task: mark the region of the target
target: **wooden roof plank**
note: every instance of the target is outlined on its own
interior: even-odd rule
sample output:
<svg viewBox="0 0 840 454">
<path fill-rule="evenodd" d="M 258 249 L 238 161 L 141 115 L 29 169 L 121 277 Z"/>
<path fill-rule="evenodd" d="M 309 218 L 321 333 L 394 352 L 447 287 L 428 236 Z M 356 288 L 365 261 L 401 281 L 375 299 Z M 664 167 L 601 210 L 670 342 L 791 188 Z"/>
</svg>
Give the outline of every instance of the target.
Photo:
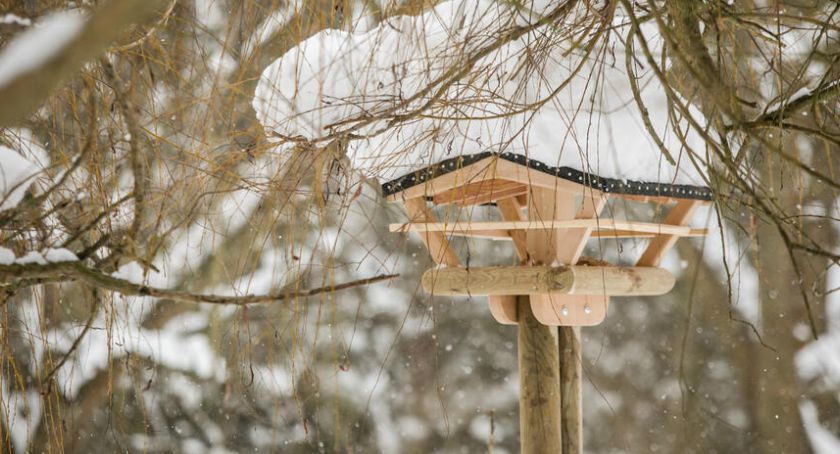
<svg viewBox="0 0 840 454">
<path fill-rule="evenodd" d="M 410 187 L 402 191 L 397 192 L 388 196 L 388 200 L 393 202 L 412 199 L 420 197 L 432 197 L 449 190 L 461 186 L 486 180 L 495 178 L 496 172 L 495 163 L 496 159 L 485 159 L 427 180 Z"/>
<path fill-rule="evenodd" d="M 454 188 L 437 195 L 433 198 L 435 204 L 448 204 L 452 203 L 464 206 L 488 203 L 498 200 L 527 193 L 527 186 L 507 180 L 501 179 L 489 179 Z"/>
</svg>

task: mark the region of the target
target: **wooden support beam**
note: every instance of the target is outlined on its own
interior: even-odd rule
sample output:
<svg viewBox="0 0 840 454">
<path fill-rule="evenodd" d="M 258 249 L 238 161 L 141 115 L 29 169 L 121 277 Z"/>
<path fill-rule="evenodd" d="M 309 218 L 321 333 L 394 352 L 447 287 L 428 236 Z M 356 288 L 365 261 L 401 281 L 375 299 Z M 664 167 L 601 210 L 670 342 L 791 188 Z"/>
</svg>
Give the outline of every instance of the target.
<svg viewBox="0 0 840 454">
<path fill-rule="evenodd" d="M 516 298 L 512 293 L 507 295 L 488 295 L 488 303 L 490 307 L 491 313 L 496 321 L 502 324 L 512 325 L 518 322 L 518 314 Z M 515 197 L 497 200 L 497 207 L 500 211 L 504 220 L 511 221 L 523 221 L 525 218 L 522 212 L 522 206 Z M 505 231 L 507 235 L 513 242 L 518 258 L 523 264 L 528 258 L 526 239 L 525 233 L 521 231 Z"/>
<path fill-rule="evenodd" d="M 468 237 L 504 241 L 512 241 L 512 233 L 522 231 L 516 230 L 506 230 L 496 229 L 494 230 L 474 230 L 467 232 L 462 231 L 452 232 L 446 232 L 452 236 Z M 636 232 L 624 230 L 605 230 L 592 231 L 589 236 L 589 239 L 597 238 L 608 239 L 644 238 L 648 239 L 655 238 L 658 234 Z M 687 235 L 681 235 L 678 237 L 699 237 L 707 235 L 707 229 L 691 229 L 691 233 Z"/>
<path fill-rule="evenodd" d="M 614 230 L 604 229 L 602 230 L 595 230 L 590 233 L 590 238 L 616 239 L 633 238 L 652 238 L 656 236 L 656 234 L 643 232 L 638 232 L 626 230 Z M 684 236 L 700 236 L 702 232 L 696 232 L 692 231 L 690 234 Z"/>
<path fill-rule="evenodd" d="M 665 255 L 674 245 L 681 235 L 664 231 L 652 239 L 650 243 L 638 261 L 636 266 L 658 266 L 661 262 Z M 684 226 L 689 223 L 692 215 L 702 202 L 693 200 L 684 200 L 677 203 L 671 210 L 664 221 L 664 224 L 670 226 Z"/>
<path fill-rule="evenodd" d="M 607 202 L 607 197 L 603 196 L 591 196 L 583 195 L 581 206 L 576 216 L 576 220 L 594 220 L 598 221 L 595 227 L 586 227 L 570 230 L 565 233 L 563 240 L 558 246 L 555 256 L 556 260 L 560 263 L 567 264 L 575 264 L 582 253 L 587 241 L 593 232 L 600 224 L 600 220 L 597 219 Z"/>
<path fill-rule="evenodd" d="M 506 221 L 520 222 L 525 221 L 525 217 L 522 211 L 522 207 L 515 198 L 510 198 L 497 201 L 497 207 L 502 214 L 502 218 Z M 521 261 L 526 261 L 528 256 L 526 240 L 524 232 L 516 230 L 505 230 L 514 243 L 517 255 Z"/>
<path fill-rule="evenodd" d="M 480 230 L 468 232 L 446 232 L 451 236 L 496 240 L 503 241 L 512 241 L 511 231 L 498 229 L 494 230 Z M 648 238 L 652 238 L 656 235 L 648 234 Z"/>
<path fill-rule="evenodd" d="M 422 277 L 422 286 L 427 292 L 437 295 L 463 296 L 472 295 L 512 295 L 535 294 L 611 296 L 640 296 L 665 294 L 674 287 L 675 277 L 665 269 L 649 267 L 583 266 L 500 266 L 479 268 L 473 267 L 468 269 L 459 267 L 435 268 L 426 271 Z"/>
<path fill-rule="evenodd" d="M 528 221 L 503 222 L 501 227 L 510 230 L 526 229 L 526 241 L 530 264 L 551 265 L 555 262 L 559 239 L 563 235 L 558 229 L 581 227 L 589 226 L 577 224 L 575 219 L 575 197 L 573 193 L 532 186 L 529 194 L 528 209 Z"/>
<path fill-rule="evenodd" d="M 471 222 L 414 222 L 390 224 L 389 228 L 391 232 L 442 232 L 453 233 L 457 232 L 468 233 L 474 231 L 501 230 L 552 230 L 593 229 L 611 231 L 619 231 L 660 235 L 669 235 L 678 237 L 689 236 L 699 236 L 707 234 L 707 229 L 693 229 L 684 225 L 663 224 L 632 221 L 623 221 L 611 219 L 571 219 L 561 220 L 542 220 Z"/>
<path fill-rule="evenodd" d="M 438 231 L 420 232 L 421 238 L 425 243 L 433 261 L 439 264 L 443 264 L 454 267 L 460 264 L 459 259 L 442 232 Z M 416 220 L 422 222 L 436 222 L 437 220 L 434 215 L 427 206 L 424 198 L 419 197 L 414 199 L 405 200 L 404 204 L 410 220 Z"/>
<path fill-rule="evenodd" d="M 539 299 L 535 298 L 535 294 L 531 294 L 531 304 L 535 317 L 540 314 L 539 322 L 549 326 L 558 326 L 562 329 L 568 327 L 593 326 L 599 325 L 606 317 L 609 297 L 601 295 L 574 295 L 550 293 L 539 295 Z"/>
<path fill-rule="evenodd" d="M 560 373 L 557 328 L 543 325 L 536 320 L 532 313 L 529 296 L 518 296 L 518 351 L 520 382 L 520 452 L 524 454 L 553 453 L 561 453 L 561 402 Z"/>
</svg>

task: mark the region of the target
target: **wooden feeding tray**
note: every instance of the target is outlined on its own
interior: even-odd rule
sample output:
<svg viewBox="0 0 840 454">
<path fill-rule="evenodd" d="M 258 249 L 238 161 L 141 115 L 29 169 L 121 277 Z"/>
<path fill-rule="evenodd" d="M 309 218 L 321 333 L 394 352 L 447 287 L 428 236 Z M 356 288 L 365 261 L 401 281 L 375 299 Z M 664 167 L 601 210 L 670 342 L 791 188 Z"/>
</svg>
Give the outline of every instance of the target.
<svg viewBox="0 0 840 454">
<path fill-rule="evenodd" d="M 552 167 L 516 154 L 486 152 L 447 160 L 384 184 L 383 191 L 390 201 L 403 203 L 408 215 L 408 222 L 389 226 L 392 232 L 416 232 L 422 238 L 438 267 L 425 273 L 422 284 L 428 292 L 445 295 L 487 295 L 493 318 L 504 324 L 517 324 L 517 295 L 529 294 L 533 314 L 541 324 L 556 326 L 589 326 L 601 323 L 605 318 L 610 296 L 663 294 L 671 289 L 675 279 L 665 270 L 657 268 L 665 254 L 679 238 L 706 235 L 706 230 L 691 228 L 686 224 L 697 207 L 710 203 L 713 193 L 706 187 L 629 181 L 606 178 L 567 167 Z M 522 265 L 514 267 L 462 268 L 460 259 L 448 243 L 451 235 L 511 240 Z M 605 263 L 579 263 L 586 243 L 590 238 L 649 238 L 649 244 L 633 266 L 615 266 Z M 662 222 L 630 222 L 600 216 L 610 200 L 653 203 L 672 206 Z M 458 208 L 491 203 L 500 211 L 502 222 L 463 222 L 436 218 L 429 205 L 441 205 Z"/>
</svg>

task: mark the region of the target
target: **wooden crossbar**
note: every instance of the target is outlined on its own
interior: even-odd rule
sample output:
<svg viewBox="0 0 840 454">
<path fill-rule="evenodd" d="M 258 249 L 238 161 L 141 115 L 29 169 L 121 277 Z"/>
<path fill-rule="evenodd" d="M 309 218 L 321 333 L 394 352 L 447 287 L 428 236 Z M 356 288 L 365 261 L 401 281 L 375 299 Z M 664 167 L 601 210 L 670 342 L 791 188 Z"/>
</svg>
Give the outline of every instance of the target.
<svg viewBox="0 0 840 454">
<path fill-rule="evenodd" d="M 447 232 L 447 234 L 457 237 L 467 237 L 480 238 L 501 241 L 512 241 L 511 234 L 518 231 L 512 231 L 497 229 L 495 230 L 482 230 L 460 231 Z M 626 230 L 617 230 L 604 229 L 591 232 L 590 238 L 615 239 L 625 239 L 629 238 L 648 239 L 655 238 L 659 235 L 655 233 L 641 232 Z M 681 235 L 677 235 L 681 237 L 699 237 L 706 236 L 707 232 L 706 229 L 692 229 L 691 234 Z"/>
<path fill-rule="evenodd" d="M 652 267 L 578 266 L 523 266 L 525 265 L 466 269 L 458 267 L 434 268 L 425 272 L 422 278 L 422 285 L 427 292 L 438 295 L 516 295 L 546 293 L 576 295 L 633 296 L 654 295 L 661 295 L 671 290 L 675 283 L 675 277 L 665 269 Z"/>
<path fill-rule="evenodd" d="M 414 222 L 393 224 L 389 226 L 390 232 L 445 232 L 449 233 L 460 232 L 468 233 L 472 232 L 509 230 L 541 230 L 550 229 L 554 230 L 586 228 L 591 228 L 598 232 L 604 232 L 643 233 L 659 235 L 686 236 L 703 236 L 707 235 L 707 229 L 694 229 L 687 226 L 606 219 L 571 219 L 570 220 L 520 221 L 466 222 Z"/>
</svg>

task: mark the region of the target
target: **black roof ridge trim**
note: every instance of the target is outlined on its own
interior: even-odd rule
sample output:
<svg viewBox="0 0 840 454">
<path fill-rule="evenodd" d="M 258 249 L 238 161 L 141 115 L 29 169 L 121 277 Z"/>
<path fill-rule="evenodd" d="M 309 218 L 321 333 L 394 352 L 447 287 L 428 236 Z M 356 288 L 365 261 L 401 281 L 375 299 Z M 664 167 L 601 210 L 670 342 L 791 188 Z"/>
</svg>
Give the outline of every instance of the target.
<svg viewBox="0 0 840 454">
<path fill-rule="evenodd" d="M 617 179 L 602 177 L 593 173 L 584 172 L 574 168 L 565 166 L 553 167 L 520 154 L 510 153 L 497 153 L 488 151 L 475 154 L 460 156 L 448 159 L 419 170 L 407 174 L 383 184 L 382 189 L 384 196 L 389 196 L 403 191 L 409 188 L 423 183 L 431 179 L 444 175 L 491 156 L 496 156 L 507 161 L 522 165 L 541 172 L 608 193 L 664 197 L 710 201 L 714 198 L 713 192 L 707 187 L 690 185 L 659 183 Z"/>
</svg>

